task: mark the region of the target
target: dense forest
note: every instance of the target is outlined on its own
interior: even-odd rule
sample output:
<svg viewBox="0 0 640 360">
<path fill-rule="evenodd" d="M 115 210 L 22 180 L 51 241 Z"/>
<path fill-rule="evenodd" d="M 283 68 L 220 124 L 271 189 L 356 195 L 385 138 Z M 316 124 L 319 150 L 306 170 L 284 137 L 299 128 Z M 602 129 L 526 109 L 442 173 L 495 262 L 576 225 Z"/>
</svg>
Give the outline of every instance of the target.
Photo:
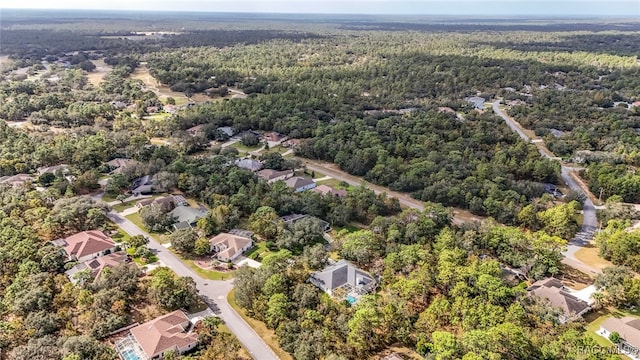
<svg viewBox="0 0 640 360">
<path fill-rule="evenodd" d="M 0 171 L 0 177 L 29 173 L 35 180 L 17 188 L 0 184 L 0 350 L 6 359 L 114 359 L 118 356 L 104 340 L 112 331 L 136 321 L 145 321 L 174 309 L 202 307 L 192 279 L 180 277 L 163 267 L 145 274 L 134 264 L 123 264 L 99 279 L 73 283 L 63 274 L 72 265 L 48 242 L 82 230 L 99 229 L 113 234 L 138 259 L 152 257 L 144 238 L 124 236 L 106 215 L 111 207 L 86 195 L 103 196 L 123 201 L 134 179 L 151 174 L 158 192 L 180 194 L 202 205 L 207 214 L 193 228 L 173 231 L 175 220 L 159 205 L 139 210 L 141 223 L 151 232 L 165 234 L 175 253 L 188 260 L 209 254 L 208 237 L 240 227 L 250 230 L 266 255 L 252 256 L 263 263 L 259 269 L 243 267 L 235 272 L 234 302 L 273 332 L 281 348 L 297 359 L 372 359 L 391 347 L 405 348 L 430 359 L 612 359 L 587 331 L 585 322 L 562 323 L 560 311 L 526 294 L 528 283 L 551 276 L 568 279 L 570 271 L 562 262 L 564 248 L 580 229 L 582 197 L 571 191 L 561 198 L 545 193 L 545 184 L 561 184 L 560 162 L 540 156 L 537 147 L 519 139 L 487 106 L 476 106 L 464 99 L 476 95 L 488 102 L 499 101 L 518 122 L 543 138 L 554 155 L 585 166 L 581 173 L 593 193 L 611 203 L 640 201 L 639 99 L 638 24 L 630 21 L 613 29 L 605 23 L 510 24 L 488 21 L 477 24 L 407 22 L 312 18 L 289 22 L 272 15 L 260 20 L 240 17 L 237 24 L 222 15 L 179 14 L 174 18 L 135 19 L 124 15 L 116 27 L 108 17 L 53 21 L 39 16 L 26 21 L 18 11 L 2 23 L 2 73 L 0 77 Z M 612 205 L 600 213 L 605 229 L 595 237 L 601 256 L 615 264 L 596 277 L 597 308 L 640 305 L 640 282 L 632 272 L 640 270 L 638 231 L 628 231 L 635 213 L 614 212 Z M 243 156 L 262 161 L 266 169 L 291 170 L 308 175 L 303 159 L 333 163 L 346 173 L 425 202 L 422 209 L 402 209 L 399 200 L 361 185 L 340 184 L 344 197 L 294 191 L 281 182 L 268 183 L 253 172 L 230 165 Z M 333 299 L 308 282 L 310 274 L 339 259 L 348 260 L 378 280 L 377 288 L 354 304 Z M 197 328 L 202 345 L 183 359 L 246 359 L 238 341 L 212 321 Z M 237 146 L 223 146 L 230 136 L 219 128 L 228 127 L 235 133 L 274 131 L 299 142 L 295 149 L 271 148 L 254 134 L 244 135 Z M 451 207 L 465 208 L 485 220 L 455 225 Z M 114 176 L 104 163 L 117 157 L 135 160 Z M 303 213 L 317 217 L 285 226 L 279 216 Z M 69 164 L 70 177 L 58 172 L 37 174 L 38 167 Z M 318 219 L 326 220 L 336 231 L 328 244 Z M 527 281 L 509 275 L 510 269 L 524 275 Z"/>
</svg>

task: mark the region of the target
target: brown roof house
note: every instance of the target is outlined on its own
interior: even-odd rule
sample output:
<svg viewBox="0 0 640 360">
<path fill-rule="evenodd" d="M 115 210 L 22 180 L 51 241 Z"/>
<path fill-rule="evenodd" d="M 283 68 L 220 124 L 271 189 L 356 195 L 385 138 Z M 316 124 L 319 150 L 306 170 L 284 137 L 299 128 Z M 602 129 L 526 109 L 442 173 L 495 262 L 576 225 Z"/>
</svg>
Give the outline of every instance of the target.
<svg viewBox="0 0 640 360">
<path fill-rule="evenodd" d="M 621 339 L 617 347 L 627 356 L 635 360 L 640 360 L 640 319 L 633 317 L 626 317 L 620 318 L 610 317 L 601 324 L 600 329 L 596 332 L 600 335 L 608 339 L 611 334 L 615 332 L 619 334 Z"/>
<path fill-rule="evenodd" d="M 158 358 L 162 358 L 167 351 L 171 350 L 177 353 L 182 354 L 196 347 L 198 343 L 198 336 L 193 330 L 190 320 L 184 312 L 178 310 L 157 318 L 148 322 L 135 327 L 129 331 L 148 359 Z"/>
<path fill-rule="evenodd" d="M 215 252 L 218 260 L 226 262 L 234 260 L 244 252 L 250 249 L 253 245 L 253 240 L 247 237 L 228 233 L 220 233 L 209 240 L 211 251 Z"/>
<path fill-rule="evenodd" d="M 269 183 L 272 183 L 280 180 L 284 181 L 292 177 L 294 174 L 293 170 L 287 170 L 281 171 L 270 169 L 264 169 L 257 172 L 256 174 L 260 177 L 265 180 Z"/>
<path fill-rule="evenodd" d="M 263 165 L 260 161 L 246 158 L 244 159 L 237 159 L 234 164 L 240 168 L 256 172 L 262 169 Z"/>
<path fill-rule="evenodd" d="M 172 195 L 165 196 L 156 198 L 148 198 L 141 200 L 136 203 L 136 207 L 140 208 L 140 209 L 144 207 L 153 205 L 157 205 L 161 206 L 163 210 L 167 211 L 171 211 L 178 205 L 176 201 Z"/>
<path fill-rule="evenodd" d="M 65 273 L 69 278 L 71 282 L 76 283 L 77 279 L 76 275 L 84 271 L 88 271 L 92 279 L 96 279 L 100 277 L 104 269 L 115 267 L 121 264 L 129 262 L 130 260 L 129 256 L 123 251 L 118 251 L 107 255 L 101 256 L 79 264 L 68 270 Z"/>
<path fill-rule="evenodd" d="M 121 158 L 115 158 L 105 163 L 109 166 L 110 170 L 111 168 L 111 173 L 116 174 L 117 174 L 121 173 L 126 166 L 133 165 L 137 163 L 137 161 L 131 159 Z"/>
<path fill-rule="evenodd" d="M 289 187 L 295 190 L 295 192 L 300 192 L 312 189 L 316 187 L 316 183 L 311 179 L 299 176 L 295 176 L 290 178 L 285 181 L 285 184 Z"/>
<path fill-rule="evenodd" d="M 91 230 L 78 233 L 63 239 L 59 239 L 51 242 L 55 245 L 62 247 L 70 260 L 75 260 L 79 262 L 85 262 L 94 258 L 112 253 L 116 250 L 115 242 L 109 237 L 100 231 L 96 230 Z"/>
<path fill-rule="evenodd" d="M 542 299 L 549 301 L 552 307 L 561 310 L 563 314 L 559 320 L 562 323 L 574 321 L 578 319 L 584 314 L 590 310 L 590 304 L 586 301 L 572 294 L 570 289 L 565 287 L 560 280 L 553 278 L 547 278 L 538 281 L 533 284 L 527 289 L 529 296 L 536 296 Z"/>
<path fill-rule="evenodd" d="M 347 190 L 337 189 L 334 188 L 323 184 L 316 187 L 311 190 L 311 191 L 321 193 L 319 194 L 325 195 L 330 194 L 334 196 L 341 197 L 345 197 L 347 194 Z"/>
</svg>

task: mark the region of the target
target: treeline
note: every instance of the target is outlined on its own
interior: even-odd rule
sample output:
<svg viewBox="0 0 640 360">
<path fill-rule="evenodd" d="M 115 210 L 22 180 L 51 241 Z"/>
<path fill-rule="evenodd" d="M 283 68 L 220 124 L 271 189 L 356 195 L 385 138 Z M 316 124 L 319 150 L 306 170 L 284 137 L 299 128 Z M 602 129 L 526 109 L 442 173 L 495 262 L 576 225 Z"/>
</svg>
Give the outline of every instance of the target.
<svg viewBox="0 0 640 360">
<path fill-rule="evenodd" d="M 625 202 L 632 203 L 636 203 L 640 202 L 640 176 L 635 169 L 630 169 L 625 165 L 595 164 L 591 164 L 586 170 L 582 172 L 582 176 L 587 179 L 591 192 L 598 195 L 602 200 L 606 200 L 612 196 L 616 196 Z"/>
<path fill-rule="evenodd" d="M 485 255 L 499 256 L 512 265 L 518 263 L 517 257 L 531 264 L 529 275 L 536 278 L 558 271 L 564 240 L 541 233 L 526 233 L 519 229 L 486 223 L 477 228 L 464 231 L 451 230 L 446 212 L 441 207 L 428 205 L 423 212 L 407 210 L 396 216 L 374 219 L 370 229 L 341 234 L 335 246 L 340 255 L 371 271 L 381 281 L 379 295 L 364 295 L 355 305 L 329 297 L 307 281 L 311 271 L 323 269 L 328 257 L 321 247 L 307 248 L 302 256 L 294 257 L 286 250 L 267 256 L 259 269 L 242 268 L 237 272 L 234 284 L 236 301 L 252 316 L 264 322 L 275 331 L 282 348 L 298 359 L 336 358 L 341 359 L 359 359 L 368 357 L 390 346 L 408 346 L 424 356 L 439 358 L 528 358 L 573 359 L 579 346 L 597 346 L 592 338 L 583 334 L 584 330 L 579 323 L 558 326 L 559 313 L 537 300 L 523 296 L 526 287 L 506 275 L 499 263 Z M 604 354 L 593 353 L 594 359 L 607 358 Z"/>
</svg>

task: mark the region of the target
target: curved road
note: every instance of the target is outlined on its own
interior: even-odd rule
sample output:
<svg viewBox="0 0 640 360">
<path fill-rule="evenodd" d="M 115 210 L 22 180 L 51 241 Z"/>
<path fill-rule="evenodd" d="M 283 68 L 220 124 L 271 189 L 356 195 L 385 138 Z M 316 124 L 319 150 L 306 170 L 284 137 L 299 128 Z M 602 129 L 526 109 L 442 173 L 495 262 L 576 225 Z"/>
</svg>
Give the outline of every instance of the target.
<svg viewBox="0 0 640 360">
<path fill-rule="evenodd" d="M 212 310 L 223 320 L 225 324 L 244 346 L 254 359 L 265 360 L 275 360 L 279 359 L 271 349 L 263 342 L 261 338 L 228 303 L 227 296 L 234 286 L 232 280 L 224 281 L 204 279 L 183 263 L 178 257 L 133 223 L 116 212 L 111 210 L 107 215 L 114 223 L 130 235 L 142 235 L 150 239 L 148 247 L 153 250 L 162 262 L 180 276 L 185 276 L 193 278 L 201 296 Z"/>
<path fill-rule="evenodd" d="M 401 206 L 420 210 L 424 208 L 424 202 L 413 198 L 409 194 L 394 191 L 382 186 L 376 185 L 366 181 L 361 178 L 351 175 L 341 170 L 335 164 L 316 161 L 303 158 L 296 158 L 303 162 L 307 169 L 329 176 L 339 181 L 343 181 L 353 186 L 358 186 L 362 184 L 377 194 L 386 193 L 388 196 L 397 198 Z M 474 215 L 466 210 L 455 208 L 453 212 L 452 222 L 457 225 L 469 222 L 481 221 L 484 218 Z"/>
<path fill-rule="evenodd" d="M 582 262 L 575 257 L 575 253 L 581 248 L 587 246 L 592 238 L 598 225 L 595 206 L 589 197 L 582 188 L 570 174 L 578 169 L 567 166 L 561 162 L 561 174 L 562 178 L 569 188 L 582 194 L 586 199 L 583 204 L 583 222 L 580 230 L 573 239 L 570 240 L 564 253 L 565 258 L 562 262 L 566 264 L 588 273 L 601 273 L 600 269 Z M 505 121 L 510 128 L 514 131 L 526 142 L 531 142 L 531 140 L 523 131 L 521 126 L 512 118 L 505 113 L 499 106 L 501 100 L 493 101 L 493 111 Z M 538 148 L 541 155 L 549 159 L 557 160 L 541 149 Z"/>
</svg>

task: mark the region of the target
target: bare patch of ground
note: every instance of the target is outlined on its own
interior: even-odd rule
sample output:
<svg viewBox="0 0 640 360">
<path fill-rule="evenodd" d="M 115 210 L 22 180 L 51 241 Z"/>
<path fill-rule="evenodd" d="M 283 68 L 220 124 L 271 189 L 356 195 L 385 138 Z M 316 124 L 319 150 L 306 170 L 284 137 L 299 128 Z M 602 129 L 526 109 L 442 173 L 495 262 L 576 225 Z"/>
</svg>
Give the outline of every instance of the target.
<svg viewBox="0 0 640 360">
<path fill-rule="evenodd" d="M 87 74 L 88 81 L 93 85 L 97 87 L 102 81 L 108 72 L 112 70 L 111 66 L 106 64 L 102 58 L 98 60 L 90 60 L 96 66 L 95 70 Z"/>
<path fill-rule="evenodd" d="M 170 87 L 159 82 L 151 75 L 145 63 L 141 63 L 130 75 L 130 78 L 137 79 L 142 81 L 147 90 L 153 91 L 158 97 L 162 101 L 166 104 L 169 97 L 174 98 L 176 105 L 180 105 L 188 103 L 190 99 L 182 93 L 171 91 Z"/>
<path fill-rule="evenodd" d="M 602 269 L 609 266 L 614 266 L 610 261 L 606 260 L 599 256 L 598 249 L 597 247 L 583 247 L 576 252 L 574 256 L 580 261 L 584 263 L 597 268 Z"/>
</svg>

